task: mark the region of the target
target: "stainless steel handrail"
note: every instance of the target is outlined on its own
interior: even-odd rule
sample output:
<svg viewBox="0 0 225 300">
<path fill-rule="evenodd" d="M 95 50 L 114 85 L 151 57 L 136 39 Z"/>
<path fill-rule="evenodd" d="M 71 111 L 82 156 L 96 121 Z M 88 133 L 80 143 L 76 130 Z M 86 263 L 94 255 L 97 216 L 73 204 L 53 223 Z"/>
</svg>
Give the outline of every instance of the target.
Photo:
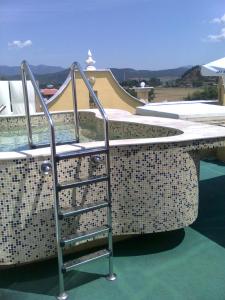
<svg viewBox="0 0 225 300">
<path fill-rule="evenodd" d="M 75 69 L 74 70 L 75 66 L 76 65 L 72 65 L 70 71 L 71 80 L 72 90 L 73 105 L 74 111 L 74 117 L 75 131 L 76 141 L 78 142 L 80 141 L 79 126 L 78 110 L 77 99 L 76 86 Z"/>
<path fill-rule="evenodd" d="M 60 244 L 61 234 L 60 236 L 61 229 L 61 225 L 57 217 L 58 216 L 59 198 L 56 189 L 57 184 L 58 186 L 57 166 L 56 158 L 56 150 L 55 133 L 54 124 L 51 116 L 45 103 L 45 101 L 41 94 L 28 63 L 24 60 L 21 64 L 22 78 L 23 89 L 25 105 L 25 108 L 27 116 L 28 140 L 30 147 L 34 147 L 32 136 L 32 131 L 30 119 L 29 102 L 27 88 L 26 74 L 28 74 L 33 86 L 36 93 L 41 104 L 45 115 L 47 119 L 50 131 L 51 160 L 52 174 L 53 186 L 54 208 L 55 222 L 56 230 L 57 250 L 61 255 L 58 255 L 58 267 L 61 271 L 62 261 L 62 256 L 61 249 Z M 59 279 L 60 290 L 64 290 L 64 283 L 61 277 L 61 273 L 59 270 L 59 275 L 60 281 Z"/>
<path fill-rule="evenodd" d="M 108 118 L 103 107 L 102 106 L 99 100 L 94 92 L 92 87 L 87 78 L 82 68 L 78 62 L 74 62 L 71 66 L 71 78 L 74 78 L 73 74 L 75 74 L 76 69 L 80 74 L 91 96 L 103 119 L 104 121 L 104 131 L 105 141 L 105 145 L 108 150 L 109 146 L 109 125 Z M 75 85 L 75 80 L 72 80 L 72 89 L 75 90 L 76 90 Z"/>
<path fill-rule="evenodd" d="M 44 99 L 41 94 L 31 70 L 27 62 L 23 61 L 21 65 L 24 100 L 27 119 L 28 141 L 31 148 L 35 147 L 32 137 L 32 129 L 30 117 L 28 93 L 27 88 L 27 80 L 26 76 L 28 75 L 30 79 L 48 122 L 50 133 L 51 161 L 53 184 L 54 208 L 56 232 L 58 259 L 59 281 L 59 286 L 60 294 L 58 299 L 68 299 L 64 289 L 64 283 L 62 271 L 63 259 L 62 249 L 60 245 L 61 235 L 61 224 L 58 219 L 59 213 L 59 197 L 57 189 L 58 183 L 57 169 L 56 152 L 55 130 L 53 121 Z M 112 233 L 112 220 L 111 191 L 110 168 L 109 145 L 109 123 L 108 118 L 100 102 L 94 92 L 83 70 L 78 62 L 74 62 L 71 66 L 70 72 L 71 76 L 72 91 L 74 110 L 74 117 L 76 141 L 79 142 L 79 125 L 78 110 L 76 90 L 76 80 L 75 76 L 76 70 L 79 72 L 91 96 L 104 121 L 104 126 L 105 148 L 107 150 L 106 157 L 106 171 L 108 175 L 107 185 L 108 203 L 108 210 L 107 215 L 109 227 L 108 240 L 108 249 L 110 253 L 109 260 L 109 274 L 107 278 L 110 280 L 114 280 L 116 278 L 113 272 L 113 267 L 112 260 L 113 256 Z"/>
<path fill-rule="evenodd" d="M 32 136 L 32 129 L 30 119 L 29 103 L 27 87 L 27 77 L 26 79 L 27 74 L 28 74 L 36 94 L 37 95 L 41 105 L 43 109 L 44 115 L 46 116 L 51 134 L 51 138 L 50 141 L 51 145 L 55 148 L 55 133 L 54 124 L 44 99 L 39 89 L 35 79 L 31 70 L 27 62 L 25 61 L 24 60 L 21 64 L 22 77 L 22 81 L 25 105 L 25 109 L 27 118 L 28 136 L 28 142 L 30 147 L 33 148 L 34 146 Z"/>
<path fill-rule="evenodd" d="M 105 146 L 106 150 L 108 150 L 106 157 L 106 172 L 108 175 L 107 187 L 108 201 L 107 217 L 110 230 L 109 229 L 108 240 L 108 248 L 110 252 L 109 261 L 109 274 L 107 277 L 108 280 L 113 280 L 116 278 L 114 273 L 113 272 L 113 261 L 112 263 L 113 256 L 113 252 L 112 229 L 112 209 L 111 200 L 112 196 L 111 191 L 110 165 L 109 141 L 109 121 L 104 109 L 101 104 L 99 100 L 95 94 L 92 87 L 87 78 L 79 63 L 78 62 L 74 62 L 71 66 L 71 70 L 72 88 L 74 92 L 74 112 L 76 108 L 77 110 L 76 98 L 75 75 L 76 69 L 79 72 L 92 98 L 102 117 L 104 121 L 104 128 Z"/>
<path fill-rule="evenodd" d="M 21 63 L 22 81 L 24 97 L 25 110 L 27 119 L 28 139 L 29 146 L 32 148 L 36 147 L 33 142 L 31 120 L 30 116 L 29 103 L 27 87 L 27 73 L 29 77 L 34 88 L 36 94 L 42 107 L 48 122 L 51 135 L 50 145 L 54 139 L 54 144 L 51 146 L 56 147 L 55 137 L 55 133 L 54 124 L 51 116 L 49 112 L 48 108 L 42 95 L 37 84 L 32 72 L 27 62 L 25 60 Z M 102 117 L 104 121 L 104 129 L 105 145 L 107 149 L 109 146 L 109 125 L 108 118 L 103 107 L 94 92 L 93 89 L 80 65 L 78 62 L 74 62 L 71 66 L 70 71 L 72 88 L 72 92 L 74 109 L 74 117 L 76 142 L 79 142 L 80 135 L 79 134 L 79 126 L 78 111 L 76 91 L 76 85 L 75 74 L 76 70 L 79 72 L 92 98 Z"/>
</svg>

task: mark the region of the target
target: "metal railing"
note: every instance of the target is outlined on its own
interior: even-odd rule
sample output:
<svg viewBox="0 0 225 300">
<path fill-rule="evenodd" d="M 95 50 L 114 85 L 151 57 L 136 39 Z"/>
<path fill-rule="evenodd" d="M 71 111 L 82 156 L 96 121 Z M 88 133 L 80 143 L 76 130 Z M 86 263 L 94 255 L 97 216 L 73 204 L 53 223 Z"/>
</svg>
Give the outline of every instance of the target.
<svg viewBox="0 0 225 300">
<path fill-rule="evenodd" d="M 48 122 L 50 133 L 50 137 L 51 159 L 51 166 L 52 172 L 53 188 L 54 210 L 54 216 L 58 216 L 59 199 L 57 194 L 56 187 L 58 183 L 57 169 L 56 154 L 55 130 L 53 121 L 46 104 L 44 99 L 41 94 L 34 77 L 30 68 L 27 62 L 23 61 L 21 65 L 23 90 L 24 96 L 25 111 L 27 118 L 28 140 L 29 146 L 34 149 L 35 145 L 33 144 L 31 123 L 30 119 L 29 102 L 27 87 L 27 80 L 26 76 L 28 74 L 41 105 Z M 60 238 L 59 234 L 56 234 L 57 244 L 57 251 L 59 254 L 61 250 L 59 245 L 60 243 Z M 60 232 L 60 224 L 56 217 L 55 219 L 56 233 Z M 63 289 L 63 283 L 60 282 L 60 289 Z M 63 262 L 57 261 L 59 266 Z"/>
<path fill-rule="evenodd" d="M 27 87 L 27 75 L 28 75 L 34 88 L 35 92 L 43 110 L 45 116 L 46 116 L 50 132 L 51 163 L 53 183 L 54 211 L 55 219 L 56 237 L 58 257 L 59 281 L 59 285 L 60 295 L 57 299 L 67 299 L 67 295 L 64 291 L 64 283 L 62 271 L 63 258 L 62 249 L 60 245 L 61 235 L 61 224 L 58 217 L 59 215 L 59 196 L 57 188 L 59 183 L 58 180 L 57 170 L 56 147 L 55 127 L 47 106 L 29 66 L 27 62 L 23 61 L 21 65 L 25 110 L 27 118 L 28 142 L 31 149 L 36 147 L 33 142 L 31 120 Z M 108 280 L 114 280 L 115 276 L 113 273 L 113 265 L 112 260 L 113 256 L 112 233 L 112 222 L 111 191 L 110 168 L 109 143 L 109 123 L 108 118 L 101 104 L 95 94 L 83 70 L 78 62 L 74 62 L 71 66 L 70 70 L 72 90 L 74 114 L 75 134 L 75 143 L 80 141 L 78 112 L 76 86 L 76 72 L 79 72 L 91 96 L 103 119 L 104 125 L 104 132 L 106 156 L 106 171 L 108 178 L 106 187 L 107 191 L 108 206 L 107 213 L 108 224 L 110 229 L 108 236 L 108 248 L 110 253 L 109 260 L 109 273 Z"/>
<path fill-rule="evenodd" d="M 104 129 L 105 145 L 108 149 L 109 145 L 109 125 L 108 118 L 99 100 L 94 92 L 92 87 L 90 83 L 80 65 L 78 62 L 74 62 L 71 66 L 70 70 L 72 87 L 73 100 L 74 108 L 74 112 L 75 116 L 74 116 L 76 127 L 76 136 L 79 142 L 79 124 L 77 110 L 77 105 L 76 86 L 76 82 L 75 78 L 76 74 L 76 70 L 80 74 L 90 94 L 103 119 L 104 123 Z"/>
<path fill-rule="evenodd" d="M 29 105 L 29 100 L 27 86 L 27 75 L 28 75 L 30 79 L 37 97 L 42 107 L 45 116 L 46 116 L 49 127 L 50 133 L 50 142 L 51 148 L 55 148 L 55 133 L 54 124 L 44 99 L 40 91 L 32 72 L 27 62 L 24 60 L 21 64 L 21 72 L 23 89 L 24 99 L 25 111 L 27 119 L 28 140 L 28 145 L 29 143 L 30 148 L 35 148 L 35 146 L 33 142 L 32 132 L 31 119 Z"/>
<path fill-rule="evenodd" d="M 50 114 L 44 98 L 41 93 L 33 74 L 27 62 L 23 61 L 21 64 L 21 70 L 22 80 L 24 99 L 25 111 L 27 119 L 28 143 L 30 148 L 35 148 L 38 146 L 34 144 L 32 133 L 31 119 L 29 107 L 29 100 L 27 86 L 27 74 L 30 79 L 37 97 L 45 115 L 47 119 L 50 131 L 50 146 L 54 147 L 55 149 L 56 144 L 54 123 Z M 76 71 L 79 73 L 85 84 L 93 100 L 103 119 L 104 125 L 104 135 L 105 145 L 108 149 L 109 145 L 109 125 L 108 118 L 99 100 L 94 92 L 92 87 L 83 70 L 78 62 L 75 62 L 71 65 L 70 72 L 72 88 L 72 93 L 74 113 L 75 136 L 75 140 L 71 142 L 79 142 L 80 140 L 79 126 L 78 107 L 77 103 L 76 82 Z M 49 146 L 49 145 L 40 145 L 43 146 Z"/>
</svg>

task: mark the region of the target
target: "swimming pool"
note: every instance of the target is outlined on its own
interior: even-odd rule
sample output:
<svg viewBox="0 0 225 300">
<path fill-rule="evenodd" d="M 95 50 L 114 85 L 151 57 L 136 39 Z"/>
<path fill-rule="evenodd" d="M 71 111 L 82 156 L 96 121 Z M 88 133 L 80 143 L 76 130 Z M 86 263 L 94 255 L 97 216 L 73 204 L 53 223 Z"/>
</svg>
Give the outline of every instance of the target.
<svg viewBox="0 0 225 300">
<path fill-rule="evenodd" d="M 25 128 L 21 128 L 17 127 L 18 128 L 13 128 L 9 130 L 5 130 L 1 131 L 0 136 L 0 151 L 17 151 L 28 150 L 29 148 L 28 144 L 27 131 Z M 64 124 L 60 123 L 55 125 L 56 135 L 56 143 L 65 143 L 74 140 L 74 126 L 71 124 Z M 33 137 L 33 141 L 35 145 L 48 144 L 50 143 L 49 138 L 49 132 L 48 128 L 42 126 L 42 127 L 37 126 L 32 128 Z M 87 130 L 81 128 L 81 132 L 80 139 L 81 142 L 90 142 L 99 138 L 95 135 L 91 138 L 92 131 L 87 132 Z"/>
<path fill-rule="evenodd" d="M 121 110 L 106 110 L 110 121 L 110 162 L 111 168 L 113 235 L 147 233 L 173 230 L 190 225 L 196 219 L 198 212 L 198 192 L 199 152 L 203 149 L 221 147 L 225 146 L 225 128 L 176 120 L 135 116 Z M 1 196 L 0 207 L 0 265 L 6 265 L 19 264 L 51 257 L 56 254 L 55 239 L 55 230 L 53 204 L 52 174 L 44 175 L 41 171 L 42 162 L 50 159 L 50 149 L 46 148 L 0 153 L 0 192 Z M 104 163 L 94 166 L 89 157 L 79 158 L 58 162 L 58 172 L 60 182 L 79 177 L 81 178 L 105 173 Z M 90 185 L 90 188 L 82 187 L 77 189 L 75 194 L 74 189 L 62 191 L 60 199 L 63 208 L 69 208 L 76 204 L 96 202 L 103 198 L 106 183 L 102 182 L 97 184 Z M 78 219 L 65 221 L 63 225 L 63 235 L 68 235 L 74 232 L 74 225 L 77 232 L 104 225 L 106 215 L 104 211 L 97 211 L 93 215 L 89 213 L 83 215 Z M 102 126 L 102 120 L 95 110 L 80 111 L 79 117 L 84 136 L 89 139 L 93 137 L 92 132 L 101 132 Z M 98 147 L 103 145 L 103 141 L 89 141 L 78 144 L 57 146 L 57 153 L 78 150 L 82 148 Z M 25 127 L 25 117 L 16 118 L 0 118 L 2 130 L 18 127 Z M 54 114 L 54 121 L 66 125 L 72 124 L 73 116 L 71 112 Z M 32 124 L 36 126 L 43 126 L 44 122 L 43 115 L 33 117 Z"/>
<path fill-rule="evenodd" d="M 2 129 L 0 135 L 0 152 L 9 151 L 21 151 L 29 149 L 26 125 L 26 120 L 24 116 L 0 118 L 0 125 Z M 181 134 L 181 131 L 172 128 L 168 128 L 157 126 L 147 126 L 143 124 L 127 123 L 117 121 L 109 123 L 109 135 L 111 140 L 138 138 L 144 137 L 149 138 L 171 136 Z M 101 121 L 96 122 L 93 118 L 93 114 L 86 112 L 84 113 L 80 112 L 80 142 L 100 141 L 104 139 L 103 129 Z M 56 143 L 65 143 L 73 141 L 75 136 L 75 133 L 73 121 L 73 113 L 66 113 L 64 114 L 53 114 L 53 118 L 55 122 Z M 32 129 L 33 142 L 36 146 L 43 144 L 49 144 L 49 136 L 50 136 L 47 123 L 44 116 L 40 115 L 33 116 Z"/>
</svg>

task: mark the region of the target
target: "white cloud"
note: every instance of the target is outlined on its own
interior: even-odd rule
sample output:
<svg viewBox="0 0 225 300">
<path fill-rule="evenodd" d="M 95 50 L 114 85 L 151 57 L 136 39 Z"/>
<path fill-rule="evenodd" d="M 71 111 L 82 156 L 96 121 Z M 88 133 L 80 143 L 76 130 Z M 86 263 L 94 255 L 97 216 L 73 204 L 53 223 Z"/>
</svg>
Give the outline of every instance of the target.
<svg viewBox="0 0 225 300">
<path fill-rule="evenodd" d="M 222 28 L 219 34 L 215 35 L 208 35 L 208 41 L 217 42 L 219 42 L 225 40 L 225 27 L 223 28 Z"/>
<path fill-rule="evenodd" d="M 225 13 L 223 16 L 219 18 L 215 18 L 211 20 L 211 24 L 212 23 L 222 24 L 225 23 Z"/>
<path fill-rule="evenodd" d="M 202 39 L 202 40 L 206 42 L 220 42 L 225 40 L 225 26 L 224 28 L 225 20 L 225 13 L 222 17 L 218 18 L 219 17 L 212 19 L 210 23 L 220 24 L 219 25 L 224 27 L 222 28 L 221 28 L 219 33 L 217 34 L 211 34 L 206 37 L 208 38 Z"/>
<path fill-rule="evenodd" d="M 23 41 L 17 40 L 12 41 L 14 42 L 9 42 L 8 45 L 10 48 L 23 48 L 32 46 L 32 41 L 30 40 Z"/>
</svg>

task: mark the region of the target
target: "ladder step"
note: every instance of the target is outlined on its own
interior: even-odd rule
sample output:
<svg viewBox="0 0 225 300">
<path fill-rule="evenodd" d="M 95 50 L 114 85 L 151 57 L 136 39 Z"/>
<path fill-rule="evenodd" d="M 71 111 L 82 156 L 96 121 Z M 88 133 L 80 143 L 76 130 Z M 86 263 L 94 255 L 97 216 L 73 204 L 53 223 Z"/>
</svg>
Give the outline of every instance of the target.
<svg viewBox="0 0 225 300">
<path fill-rule="evenodd" d="M 104 174 L 102 175 L 98 175 L 83 179 L 76 179 L 76 182 L 70 182 L 72 181 L 66 182 L 64 182 L 57 185 L 57 190 L 60 191 L 65 189 L 76 188 L 74 187 L 79 187 L 90 184 L 97 183 L 105 181 L 107 181 L 109 178 L 110 177 Z"/>
<path fill-rule="evenodd" d="M 79 206 L 75 207 L 72 211 L 71 209 L 61 210 L 59 213 L 59 219 L 62 220 L 62 219 L 70 217 L 79 215 L 83 213 L 85 213 L 99 209 L 110 206 L 108 205 L 110 204 L 106 201 L 103 201 L 99 202 L 88 204 L 84 206 Z"/>
<path fill-rule="evenodd" d="M 36 149 L 46 147 L 50 147 L 50 144 L 43 144 L 39 143 L 37 144 L 33 144 L 32 143 L 31 148 Z M 71 141 L 56 142 L 56 146 L 61 145 L 65 145 L 77 143 L 77 140 L 69 140 Z"/>
<path fill-rule="evenodd" d="M 67 262 L 63 264 L 62 268 L 62 272 L 64 273 L 73 269 L 83 264 L 105 257 L 109 257 L 110 255 L 110 251 L 105 249 L 98 251 L 81 257 Z"/>
<path fill-rule="evenodd" d="M 69 159 L 74 158 L 87 156 L 92 155 L 103 154 L 108 152 L 108 150 L 104 147 L 101 147 L 97 148 L 83 149 L 81 150 L 69 152 L 58 154 L 56 156 L 56 160 L 59 161 L 65 159 Z"/>
<path fill-rule="evenodd" d="M 109 226 L 102 226 L 104 227 L 100 227 L 93 229 L 92 229 L 88 231 L 77 233 L 66 237 L 62 239 L 60 243 L 61 247 L 65 247 L 67 245 L 75 243 L 79 241 L 86 240 L 87 240 L 96 236 L 104 233 L 109 232 Z"/>
</svg>

